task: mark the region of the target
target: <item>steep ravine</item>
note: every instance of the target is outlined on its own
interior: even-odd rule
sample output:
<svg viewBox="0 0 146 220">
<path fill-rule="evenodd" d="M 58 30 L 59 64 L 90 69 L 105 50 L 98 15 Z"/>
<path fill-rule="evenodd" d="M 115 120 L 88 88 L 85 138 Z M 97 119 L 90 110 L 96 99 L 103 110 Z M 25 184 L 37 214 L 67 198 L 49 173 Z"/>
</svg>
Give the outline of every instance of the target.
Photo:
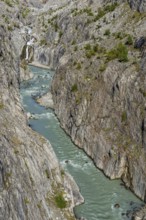
<svg viewBox="0 0 146 220">
<path fill-rule="evenodd" d="M 27 126 L 27 121 L 20 103 L 19 94 L 19 55 L 22 60 L 21 67 L 26 71 L 26 45 L 29 39 L 27 34 L 21 35 L 21 31 L 29 26 L 32 30 L 32 34 L 35 39 L 35 43 L 31 51 L 30 60 L 39 62 L 57 70 L 53 83 L 52 90 L 56 113 L 63 127 L 77 145 L 85 150 L 99 168 L 103 170 L 105 174 L 111 178 L 122 178 L 126 185 L 145 202 L 146 198 L 146 174 L 145 167 L 146 157 L 145 153 L 146 139 L 145 110 L 146 84 L 145 73 L 146 69 L 145 62 L 145 17 L 146 5 L 145 0 L 139 1 L 129 0 L 131 9 L 126 1 L 102 1 L 90 0 L 66 1 L 61 2 L 57 0 L 40 3 L 40 1 L 19 2 L 10 0 L 1 2 L 1 32 L 0 58 L 1 66 L 0 75 L 1 79 L 0 94 L 1 147 L 0 170 L 1 219 L 54 219 L 58 217 L 64 219 L 64 215 L 72 215 L 68 209 L 66 213 L 61 212 L 56 206 L 53 199 L 56 193 L 56 187 L 64 185 L 59 166 L 51 147 L 46 141 Z M 145 209 L 141 211 L 139 219 L 145 218 Z M 50 198 L 47 194 L 52 193 Z M 137 42 L 134 48 L 134 41 Z M 55 190 L 53 187 L 55 182 Z"/>
<path fill-rule="evenodd" d="M 98 168 L 102 169 L 105 174 L 112 179 L 117 178 L 122 178 L 126 185 L 139 197 L 145 201 L 146 195 L 146 174 L 145 167 L 146 155 L 145 150 L 146 142 L 145 137 L 146 133 L 145 124 L 145 96 L 146 91 L 145 74 L 146 69 L 145 62 L 145 28 L 146 17 L 145 13 L 146 9 L 145 1 L 127 1 L 85 1 L 74 1 L 61 5 L 54 6 L 43 11 L 38 15 L 33 28 L 33 33 L 39 33 L 35 47 L 33 60 L 54 68 L 58 67 L 53 81 L 52 90 L 54 102 L 55 112 L 60 121 L 62 126 L 71 137 L 75 144 L 84 149 L 87 154 L 92 158 Z"/>
</svg>

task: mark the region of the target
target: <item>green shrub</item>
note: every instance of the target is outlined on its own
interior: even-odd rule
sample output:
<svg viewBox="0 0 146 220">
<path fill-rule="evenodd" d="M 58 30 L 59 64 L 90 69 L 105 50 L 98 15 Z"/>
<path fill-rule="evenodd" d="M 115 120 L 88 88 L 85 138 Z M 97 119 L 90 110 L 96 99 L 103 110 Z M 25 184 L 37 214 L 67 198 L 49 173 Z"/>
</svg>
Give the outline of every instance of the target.
<svg viewBox="0 0 146 220">
<path fill-rule="evenodd" d="M 99 48 L 99 45 L 97 44 L 95 45 L 93 45 L 93 50 L 94 52 L 98 52 Z"/>
<path fill-rule="evenodd" d="M 5 3 L 10 7 L 14 6 L 13 5 L 13 2 L 10 0 L 4 0 Z"/>
<path fill-rule="evenodd" d="M 25 199 L 24 197 L 24 202 L 25 204 L 29 204 L 30 202 L 30 200 L 26 197 Z"/>
<path fill-rule="evenodd" d="M 122 122 L 125 122 L 127 119 L 127 115 L 126 110 L 124 113 L 123 111 L 121 118 Z"/>
<path fill-rule="evenodd" d="M 23 8 L 22 13 L 22 17 L 25 18 L 27 17 L 30 12 L 30 9 L 28 8 Z"/>
<path fill-rule="evenodd" d="M 85 50 L 91 50 L 91 45 L 89 44 L 87 44 L 84 46 Z"/>
<path fill-rule="evenodd" d="M 94 16 L 94 15 L 91 8 L 87 7 L 85 8 L 80 10 L 74 9 L 72 10 L 73 16 L 81 15 L 81 14 L 85 13 L 89 16 Z"/>
<path fill-rule="evenodd" d="M 127 62 L 128 60 L 128 51 L 126 46 L 121 43 L 119 43 L 119 45 L 117 47 L 117 55 L 120 62 Z"/>
<path fill-rule="evenodd" d="M 133 40 L 131 35 L 128 35 L 126 42 L 126 45 L 133 45 Z"/>
<path fill-rule="evenodd" d="M 118 5 L 118 3 L 113 3 L 115 4 L 110 4 L 106 6 L 105 7 L 105 11 L 107 12 L 111 12 L 115 10 Z"/>
<path fill-rule="evenodd" d="M 104 72 L 105 71 L 107 66 L 105 64 L 101 64 L 101 65 L 99 69 L 100 72 Z"/>
<path fill-rule="evenodd" d="M 61 30 L 59 33 L 59 38 L 61 38 L 63 34 L 63 32 Z"/>
<path fill-rule="evenodd" d="M 49 171 L 46 169 L 45 172 L 46 177 L 49 179 L 50 177 Z"/>
<path fill-rule="evenodd" d="M 122 32 L 118 32 L 113 34 L 114 35 L 116 39 L 120 39 L 120 40 L 124 39 L 127 35 L 126 33 Z"/>
<path fill-rule="evenodd" d="M 121 62 L 127 62 L 128 60 L 128 51 L 126 46 L 121 43 L 119 43 L 115 49 L 110 50 L 107 54 L 107 61 L 111 61 L 112 60 L 117 59 Z"/>
<path fill-rule="evenodd" d="M 88 8 L 88 7 L 84 9 L 83 10 L 83 14 L 84 12 L 87 13 L 88 16 L 93 16 L 94 15 L 91 9 L 92 8 Z"/>
<path fill-rule="evenodd" d="M 146 96 L 146 91 L 145 91 L 141 88 L 140 87 L 139 91 L 145 98 Z"/>
<path fill-rule="evenodd" d="M 81 64 L 79 63 L 77 63 L 77 65 L 76 69 L 79 70 L 81 69 Z"/>
<path fill-rule="evenodd" d="M 6 16 L 4 20 L 5 20 L 5 23 L 9 24 L 10 22 L 8 17 Z"/>
<path fill-rule="evenodd" d="M 109 36 L 111 35 L 109 34 L 111 34 L 109 29 L 106 29 L 104 35 Z"/>
<path fill-rule="evenodd" d="M 76 40 L 72 40 L 72 41 L 71 45 L 75 45 L 76 44 Z"/>
<path fill-rule="evenodd" d="M 98 10 L 98 14 L 95 16 L 94 21 L 96 21 L 103 17 L 106 13 L 103 9 L 99 8 Z"/>
<path fill-rule="evenodd" d="M 4 107 L 3 103 L 1 101 L 0 103 L 0 109 L 3 109 Z"/>
<path fill-rule="evenodd" d="M 113 3 L 115 4 L 110 4 L 106 6 L 103 8 L 99 8 L 98 10 L 98 14 L 95 16 L 94 21 L 96 21 L 103 17 L 106 13 L 114 11 L 115 9 L 118 5 L 117 3 Z"/>
<path fill-rule="evenodd" d="M 40 46 L 47 45 L 47 43 L 46 39 L 41 39 L 40 42 Z"/>
<path fill-rule="evenodd" d="M 52 24 L 53 28 L 54 26 L 55 32 L 57 32 L 59 28 L 57 22 L 54 22 L 56 23 Z"/>
<path fill-rule="evenodd" d="M 73 63 L 74 67 L 77 63 L 75 60 Z"/>
<path fill-rule="evenodd" d="M 10 25 L 8 25 L 8 30 L 11 31 L 13 30 L 13 27 Z"/>
<path fill-rule="evenodd" d="M 65 200 L 62 193 L 59 193 L 59 194 L 55 196 L 55 202 L 58 208 L 62 209 L 67 207 L 67 201 L 65 201 Z"/>
<path fill-rule="evenodd" d="M 95 51 L 92 49 L 88 51 L 87 51 L 85 55 L 86 55 L 86 57 L 90 59 L 91 57 L 95 55 Z"/>
<path fill-rule="evenodd" d="M 77 45 L 74 47 L 74 51 L 77 51 L 78 50 L 78 46 Z"/>
<path fill-rule="evenodd" d="M 77 84 L 74 84 L 71 89 L 71 92 L 77 92 L 78 90 Z"/>
</svg>

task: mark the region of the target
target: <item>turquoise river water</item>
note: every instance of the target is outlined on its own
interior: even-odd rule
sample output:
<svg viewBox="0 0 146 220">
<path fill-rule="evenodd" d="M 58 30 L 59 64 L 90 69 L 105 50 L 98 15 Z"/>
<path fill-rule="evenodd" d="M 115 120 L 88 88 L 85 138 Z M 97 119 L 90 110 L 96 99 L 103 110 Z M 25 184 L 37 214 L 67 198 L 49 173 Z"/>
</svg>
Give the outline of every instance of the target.
<svg viewBox="0 0 146 220">
<path fill-rule="evenodd" d="M 29 122 L 32 128 L 41 134 L 49 140 L 52 145 L 57 156 L 61 164 L 74 178 L 80 189 L 81 193 L 85 199 L 85 203 L 75 208 L 75 213 L 77 217 L 83 216 L 87 220 L 125 220 L 130 219 L 130 211 L 144 204 L 135 196 L 128 190 L 125 188 L 120 180 L 110 180 L 104 176 L 102 172 L 97 169 L 94 165 L 92 161 L 83 151 L 78 148 L 72 143 L 70 139 L 62 129 L 56 117 L 51 109 L 46 109 L 35 102 L 34 97 L 38 95 L 47 92 L 50 88 L 52 79 L 54 72 L 50 70 L 46 69 L 42 69 L 37 67 L 29 66 L 30 70 L 33 72 L 34 76 L 32 79 L 26 82 L 22 83 L 20 91 L 21 93 L 22 101 L 25 111 L 29 112 L 35 116 L 35 119 L 30 119 Z M 116 209 L 115 204 L 119 204 L 121 206 Z M 126 212 L 128 215 L 127 217 Z"/>
</svg>

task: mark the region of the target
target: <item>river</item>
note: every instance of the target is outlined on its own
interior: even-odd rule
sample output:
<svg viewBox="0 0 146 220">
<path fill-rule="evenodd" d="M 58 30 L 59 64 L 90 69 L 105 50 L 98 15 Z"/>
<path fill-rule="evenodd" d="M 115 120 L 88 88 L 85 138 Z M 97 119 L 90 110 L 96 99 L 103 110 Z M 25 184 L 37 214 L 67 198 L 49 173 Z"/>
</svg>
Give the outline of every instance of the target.
<svg viewBox="0 0 146 220">
<path fill-rule="evenodd" d="M 42 94 L 46 92 L 50 89 L 52 79 L 54 72 L 50 70 L 36 67 L 30 66 L 30 70 L 33 72 L 34 76 L 31 80 L 22 83 L 20 89 L 22 100 L 23 105 L 26 112 L 30 112 L 35 118 L 29 120 L 30 126 L 49 140 L 61 164 L 74 178 L 80 189 L 81 193 L 85 199 L 85 203 L 75 208 L 75 213 L 78 218 L 82 216 L 88 220 L 125 220 L 130 219 L 130 211 L 144 204 L 135 196 L 130 191 L 125 188 L 120 180 L 110 180 L 104 176 L 102 172 L 97 169 L 94 165 L 91 159 L 81 150 L 74 145 L 66 134 L 60 126 L 59 122 L 51 109 L 46 109 L 35 102 L 33 97 L 39 94 Z M 114 206 L 118 203 L 117 207 Z"/>
</svg>

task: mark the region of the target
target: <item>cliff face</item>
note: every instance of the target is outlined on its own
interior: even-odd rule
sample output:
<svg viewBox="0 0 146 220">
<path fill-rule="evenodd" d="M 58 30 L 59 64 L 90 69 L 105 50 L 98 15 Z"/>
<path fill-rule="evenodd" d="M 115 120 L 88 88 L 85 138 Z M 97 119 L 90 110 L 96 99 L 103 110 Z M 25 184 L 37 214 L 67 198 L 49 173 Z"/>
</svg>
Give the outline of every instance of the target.
<svg viewBox="0 0 146 220">
<path fill-rule="evenodd" d="M 32 30 L 32 35 L 35 39 L 34 48 L 34 54 L 30 58 L 41 63 L 57 69 L 53 82 L 52 89 L 55 111 L 63 127 L 77 145 L 85 150 L 99 168 L 103 170 L 105 174 L 111 178 L 122 178 L 127 186 L 146 202 L 146 173 L 145 169 L 146 157 L 146 115 L 145 111 L 146 83 L 145 75 L 146 71 L 145 32 L 145 15 L 131 9 L 131 8 L 141 11 L 145 11 L 145 1 L 129 1 L 131 7 L 124 1 L 99 1 L 93 0 L 71 1 L 49 1 L 41 10 L 35 9 L 30 12 L 27 5 L 23 3 L 15 15 L 19 21 L 20 27 L 29 26 Z M 66 187 L 61 174 L 58 163 L 50 145 L 41 137 L 26 126 L 26 121 L 19 100 L 18 82 L 19 72 L 17 55 L 14 51 L 25 61 L 26 55 L 26 44 L 28 36 L 20 37 L 18 41 L 11 43 L 11 37 L 14 41 L 19 32 L 17 24 L 3 15 L 3 19 L 7 22 L 7 31 L 1 26 L 1 49 L 0 53 L 1 65 L 1 91 L 0 95 L 1 145 L 0 172 L 2 218 L 23 219 L 54 219 L 58 217 L 63 220 L 68 218 L 70 206 L 66 212 L 61 212 L 54 202 L 55 194 L 73 190 L 69 183 Z M 25 70 L 27 64 L 22 62 L 21 66 Z M 63 192 L 57 189 L 63 186 Z M 13 9 L 9 5 L 9 13 Z M 41 7 L 36 0 L 37 7 Z M 13 44 L 16 48 L 11 48 Z M 145 215 L 145 211 L 141 215 Z"/>
<path fill-rule="evenodd" d="M 3 22 L 1 19 L 0 34 L 0 115 L 0 219 L 24 220 L 27 219 L 54 219 L 75 219 L 73 213 L 73 208 L 81 199 L 78 189 L 72 178 L 61 170 L 60 166 L 51 146 L 46 139 L 41 136 L 28 127 L 26 118 L 21 105 L 19 94 L 19 79 L 20 75 L 19 66 L 19 49 L 14 47 L 19 43 L 22 48 L 21 41 L 13 43 L 14 37 L 14 32 L 10 27 L 10 22 L 18 22 L 19 26 L 23 24 L 18 20 L 10 20 L 8 10 L 15 11 L 14 7 L 5 5 L 5 3 L 0 3 L 5 15 L 0 17 L 6 19 L 9 23 Z M 59 204 L 55 202 L 57 197 L 61 198 L 65 205 L 65 209 L 61 209 Z M 68 198 L 65 203 L 64 197 Z M 5 13 L 4 12 L 5 7 L 7 9 Z M 72 195 L 77 195 L 77 197 L 73 197 Z"/>
<path fill-rule="evenodd" d="M 35 29 L 36 33 L 41 28 L 42 32 L 38 37 L 37 46 L 35 52 L 35 59 L 44 64 L 54 67 L 58 65 L 57 72 L 54 78 L 52 89 L 54 97 L 55 111 L 63 127 L 75 143 L 86 151 L 93 159 L 96 165 L 105 172 L 105 174 L 111 178 L 122 178 L 127 185 L 141 198 L 145 200 L 146 179 L 145 166 L 145 147 L 146 143 L 145 136 L 145 69 L 145 37 L 144 32 L 145 18 L 145 14 L 141 14 L 136 11 L 132 11 L 127 3 L 112 1 L 82 1 L 82 5 L 80 1 L 67 3 L 57 8 L 52 8 L 41 14 L 36 22 Z M 132 1 L 131 7 L 140 7 L 140 4 L 136 6 Z"/>
<path fill-rule="evenodd" d="M 126 185 L 140 197 L 145 201 L 146 195 L 146 176 L 145 167 L 146 155 L 145 151 L 146 147 L 146 128 L 145 123 L 146 119 L 145 110 L 145 93 L 146 89 L 145 66 L 145 34 L 144 30 L 145 18 L 145 14 L 141 14 L 130 9 L 127 3 L 116 4 L 116 3 L 103 4 L 103 2 L 89 1 L 85 1 L 81 4 L 77 3 L 70 10 L 66 8 L 63 15 L 59 11 L 55 19 L 57 26 L 57 31 L 52 33 L 60 32 L 58 48 L 64 47 L 64 54 L 61 58 L 53 81 L 52 90 L 54 99 L 55 111 L 63 127 L 77 145 L 85 150 L 88 155 L 92 158 L 97 166 L 104 171 L 105 174 L 111 178 L 122 178 Z M 49 37 L 47 42 L 53 38 Z M 132 7 L 135 7 L 133 2 Z"/>
<path fill-rule="evenodd" d="M 146 1 L 144 0 L 128 0 L 129 3 L 132 9 L 135 9 L 141 12 L 146 12 Z"/>
</svg>

